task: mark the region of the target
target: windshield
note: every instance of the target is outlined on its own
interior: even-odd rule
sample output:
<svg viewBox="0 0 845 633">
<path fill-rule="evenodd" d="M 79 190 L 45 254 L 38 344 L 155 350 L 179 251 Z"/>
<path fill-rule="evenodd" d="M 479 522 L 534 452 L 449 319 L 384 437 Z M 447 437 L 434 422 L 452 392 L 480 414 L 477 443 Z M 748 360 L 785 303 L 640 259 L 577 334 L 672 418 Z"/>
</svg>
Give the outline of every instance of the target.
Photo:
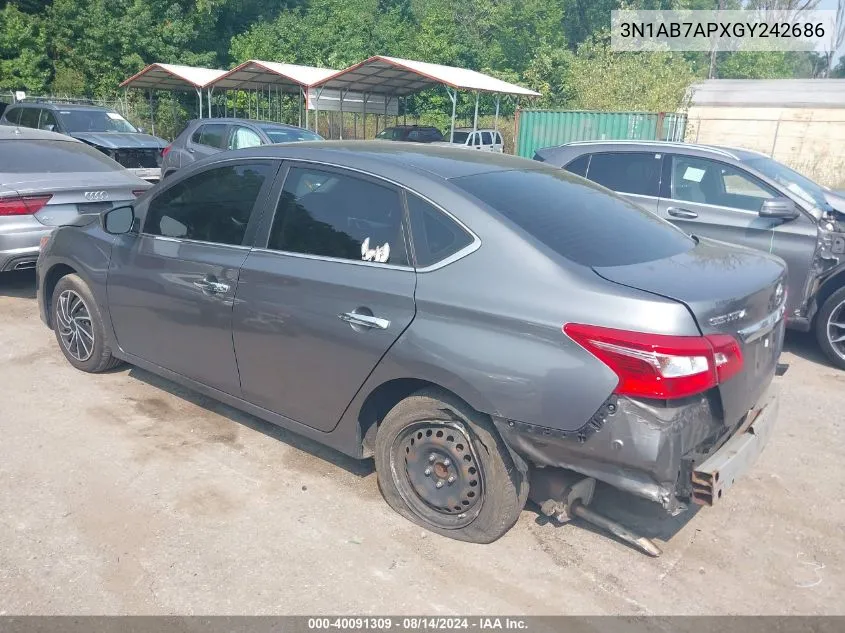
<svg viewBox="0 0 845 633">
<path fill-rule="evenodd" d="M 460 132 L 456 131 L 454 133 L 452 142 L 460 144 L 465 144 L 469 134 L 468 132 Z"/>
<path fill-rule="evenodd" d="M 313 132 L 307 130 L 296 128 L 285 128 L 269 126 L 261 126 L 262 131 L 268 136 L 272 143 L 282 143 L 304 141 L 324 140 L 321 136 Z"/>
<path fill-rule="evenodd" d="M 117 112 L 94 109 L 89 110 L 79 109 L 59 111 L 61 121 L 68 133 L 103 132 L 115 132 L 138 133 L 136 129 Z"/>
<path fill-rule="evenodd" d="M 809 204 L 820 209 L 827 209 L 829 205 L 826 200 L 823 187 L 783 164 L 769 158 L 761 156 L 745 160 L 747 164 L 783 186 Z"/>
</svg>

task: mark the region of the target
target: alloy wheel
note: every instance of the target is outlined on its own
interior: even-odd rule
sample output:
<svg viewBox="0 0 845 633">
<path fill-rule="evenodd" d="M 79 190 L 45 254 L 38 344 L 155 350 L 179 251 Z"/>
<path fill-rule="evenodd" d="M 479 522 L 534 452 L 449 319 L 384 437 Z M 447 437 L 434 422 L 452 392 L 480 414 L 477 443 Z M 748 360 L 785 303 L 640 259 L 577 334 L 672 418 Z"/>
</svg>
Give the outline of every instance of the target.
<svg viewBox="0 0 845 633">
<path fill-rule="evenodd" d="M 58 300 L 56 317 L 59 336 L 66 351 L 77 361 L 84 362 L 92 357 L 95 341 L 90 313 L 83 299 L 74 290 L 65 290 L 60 295 Z"/>
<path fill-rule="evenodd" d="M 482 505 L 483 485 L 481 469 L 470 440 L 462 426 L 435 421 L 427 421 L 411 425 L 402 431 L 395 439 L 391 457 L 391 469 L 398 490 L 403 499 L 416 514 L 435 525 L 447 529 L 456 529 L 469 524 L 477 517 Z"/>
<path fill-rule="evenodd" d="M 827 325 L 827 336 L 833 350 L 841 357 L 845 360 L 845 301 L 843 301 L 832 310 L 828 318 Z"/>
</svg>

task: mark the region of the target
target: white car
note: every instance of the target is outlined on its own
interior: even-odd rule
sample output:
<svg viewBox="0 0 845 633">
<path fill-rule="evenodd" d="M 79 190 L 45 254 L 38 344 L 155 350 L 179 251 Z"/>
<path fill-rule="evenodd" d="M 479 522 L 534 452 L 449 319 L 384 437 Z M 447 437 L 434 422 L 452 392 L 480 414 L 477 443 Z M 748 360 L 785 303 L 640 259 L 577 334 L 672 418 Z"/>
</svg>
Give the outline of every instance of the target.
<svg viewBox="0 0 845 633">
<path fill-rule="evenodd" d="M 456 145 L 471 149 L 496 152 L 501 153 L 504 151 L 504 143 L 501 135 L 497 130 L 491 129 L 478 129 L 474 131 L 472 128 L 455 128 L 452 142 L 447 141 L 430 143 L 434 145 L 452 146 Z M 448 131 L 444 136 L 448 139 L 449 137 Z"/>
</svg>

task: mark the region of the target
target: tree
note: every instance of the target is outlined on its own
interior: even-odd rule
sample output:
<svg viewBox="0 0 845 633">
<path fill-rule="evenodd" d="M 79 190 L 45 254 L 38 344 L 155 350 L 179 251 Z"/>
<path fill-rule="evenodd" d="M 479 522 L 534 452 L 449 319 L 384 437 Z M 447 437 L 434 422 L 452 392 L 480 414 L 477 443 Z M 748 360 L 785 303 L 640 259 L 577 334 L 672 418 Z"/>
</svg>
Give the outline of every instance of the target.
<svg viewBox="0 0 845 633">
<path fill-rule="evenodd" d="M 38 16 L 24 13 L 13 4 L 7 4 L 0 12 L 0 90 L 24 90 L 36 93 L 43 93 L 50 79 L 50 61 L 47 54 L 44 20 Z"/>
</svg>

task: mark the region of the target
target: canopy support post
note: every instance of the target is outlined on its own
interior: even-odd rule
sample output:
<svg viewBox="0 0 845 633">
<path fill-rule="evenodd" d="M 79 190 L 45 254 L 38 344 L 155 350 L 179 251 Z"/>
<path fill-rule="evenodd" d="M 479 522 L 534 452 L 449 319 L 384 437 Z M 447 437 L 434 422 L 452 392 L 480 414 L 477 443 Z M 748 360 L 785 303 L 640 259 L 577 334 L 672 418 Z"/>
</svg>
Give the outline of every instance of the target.
<svg viewBox="0 0 845 633">
<path fill-rule="evenodd" d="M 319 101 L 323 91 L 322 87 L 318 89 L 316 96 L 315 109 L 315 132 L 319 135 Z M 329 137 L 332 131 L 329 128 Z"/>
<path fill-rule="evenodd" d="M 198 100 L 199 118 L 202 119 L 203 117 L 203 101 L 202 90 L 198 88 L 196 90 L 198 96 Z"/>
<path fill-rule="evenodd" d="M 451 91 L 447 88 L 447 92 L 452 102 L 451 126 L 449 139 L 450 143 L 454 142 L 455 121 L 456 117 L 457 88 Z"/>
<path fill-rule="evenodd" d="M 212 111 L 212 98 L 214 89 L 213 86 L 208 89 L 208 118 L 213 118 Z"/>
<path fill-rule="evenodd" d="M 343 111 L 343 107 L 344 91 L 341 89 L 339 92 L 339 101 L 340 123 L 340 128 L 339 139 L 343 141 L 344 122 Z"/>
<path fill-rule="evenodd" d="M 475 107 L 474 113 L 473 132 L 477 131 L 478 116 L 479 98 L 479 93 L 477 90 L 476 94 Z"/>
<path fill-rule="evenodd" d="M 298 126 L 302 128 L 303 97 L 304 90 L 301 85 L 299 88 L 299 93 L 298 97 L 299 107 Z M 306 125 L 307 128 L 307 122 Z"/>
<path fill-rule="evenodd" d="M 496 96 L 496 103 L 494 123 L 494 130 L 498 130 L 499 107 L 500 105 L 500 96 L 498 93 Z"/>
<path fill-rule="evenodd" d="M 403 125 L 407 125 L 407 96 L 405 96 L 402 101 L 403 105 Z"/>
<path fill-rule="evenodd" d="M 305 100 L 305 128 L 309 130 L 309 105 L 310 95 L 306 87 L 304 102 Z"/>
<path fill-rule="evenodd" d="M 381 129 L 386 129 L 387 127 L 388 105 L 392 97 L 385 95 L 384 98 L 384 113 L 383 128 Z"/>
<path fill-rule="evenodd" d="M 368 93 L 364 92 L 362 95 L 362 134 L 363 134 L 362 138 L 366 141 L 366 106 L 368 99 Z"/>
<path fill-rule="evenodd" d="M 154 116 L 153 93 L 152 88 L 149 92 L 150 115 L 151 127 L 151 132 L 154 137 L 155 135 L 155 121 Z"/>
</svg>

